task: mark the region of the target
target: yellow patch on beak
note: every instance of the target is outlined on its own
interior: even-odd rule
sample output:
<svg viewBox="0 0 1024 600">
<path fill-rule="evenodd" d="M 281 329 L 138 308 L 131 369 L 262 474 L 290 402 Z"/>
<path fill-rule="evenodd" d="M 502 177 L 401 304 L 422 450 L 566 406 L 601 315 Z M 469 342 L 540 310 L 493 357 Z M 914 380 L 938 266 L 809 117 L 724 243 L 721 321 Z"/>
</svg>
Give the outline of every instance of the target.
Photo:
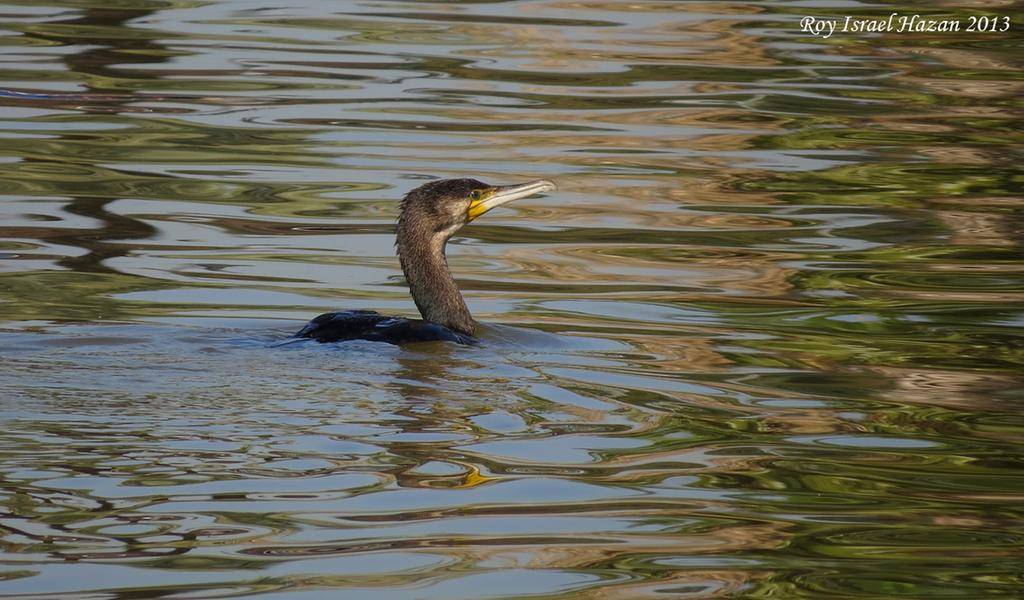
<svg viewBox="0 0 1024 600">
<path fill-rule="evenodd" d="M 527 183 L 487 188 L 475 190 L 470 194 L 471 201 L 467 213 L 467 222 L 472 221 L 481 215 L 498 206 L 517 199 L 527 197 L 539 193 L 552 191 L 557 188 L 553 182 L 546 180 L 535 180 Z"/>
<path fill-rule="evenodd" d="M 467 222 L 473 220 L 490 210 L 494 206 L 489 206 L 487 202 L 488 198 L 494 194 L 494 188 L 475 191 L 471 194 L 472 199 L 467 212 Z"/>
</svg>

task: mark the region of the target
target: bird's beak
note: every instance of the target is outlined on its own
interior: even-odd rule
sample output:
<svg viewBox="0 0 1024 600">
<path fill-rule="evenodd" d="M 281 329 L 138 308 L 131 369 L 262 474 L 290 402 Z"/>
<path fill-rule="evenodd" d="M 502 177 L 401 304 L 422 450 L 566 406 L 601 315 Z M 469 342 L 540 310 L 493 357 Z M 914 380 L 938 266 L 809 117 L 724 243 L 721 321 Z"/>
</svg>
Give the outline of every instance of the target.
<svg viewBox="0 0 1024 600">
<path fill-rule="evenodd" d="M 491 193 L 479 200 L 472 201 L 468 210 L 467 221 L 471 221 L 494 208 L 511 201 L 530 196 L 539 193 L 552 191 L 556 190 L 556 185 L 548 180 L 536 180 L 521 184 L 502 186 L 497 186 L 491 189 Z"/>
</svg>

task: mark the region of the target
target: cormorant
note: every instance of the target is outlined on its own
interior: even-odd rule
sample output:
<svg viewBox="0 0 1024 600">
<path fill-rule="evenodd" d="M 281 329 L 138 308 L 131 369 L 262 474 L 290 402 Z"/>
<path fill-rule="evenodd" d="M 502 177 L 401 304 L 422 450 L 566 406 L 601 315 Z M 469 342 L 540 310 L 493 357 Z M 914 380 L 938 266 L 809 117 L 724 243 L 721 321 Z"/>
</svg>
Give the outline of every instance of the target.
<svg viewBox="0 0 1024 600">
<path fill-rule="evenodd" d="M 381 315 L 375 311 L 353 310 L 321 314 L 294 335 L 298 338 L 311 338 L 323 343 L 359 339 L 399 344 L 409 342 L 440 340 L 469 344 L 477 342 L 473 336 L 476 324 L 448 268 L 445 253 L 447 240 L 465 225 L 495 207 L 517 199 L 556 189 L 555 184 L 544 179 L 515 185 L 495 186 L 474 179 L 462 178 L 431 181 L 409 192 L 401 202 L 396 233 L 397 253 L 414 301 L 423 320 Z"/>
</svg>

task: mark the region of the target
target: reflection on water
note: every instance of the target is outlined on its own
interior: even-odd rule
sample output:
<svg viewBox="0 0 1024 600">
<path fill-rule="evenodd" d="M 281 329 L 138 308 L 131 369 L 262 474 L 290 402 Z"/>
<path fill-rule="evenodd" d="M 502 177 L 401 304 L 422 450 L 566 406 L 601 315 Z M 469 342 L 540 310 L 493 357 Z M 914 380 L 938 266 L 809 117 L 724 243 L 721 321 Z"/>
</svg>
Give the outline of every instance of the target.
<svg viewBox="0 0 1024 600">
<path fill-rule="evenodd" d="M 321 3 L 52 0 L 2 3 L 6 47 L 0 77 L 0 385 L 3 395 L 0 597 L 11 598 L 463 598 L 980 598 L 1024 595 L 1018 554 L 1024 529 L 1021 441 L 1021 220 L 1018 24 L 1008 33 L 840 35 L 821 40 L 798 32 L 801 15 L 930 13 L 924 5 L 657 2 Z M 484 346 L 347 344 L 271 346 L 320 311 L 357 307 L 413 314 L 391 245 L 397 198 L 428 177 L 473 176 L 498 183 L 548 176 L 562 190 L 497 211 L 462 231 L 449 247 L 450 263 L 484 329 Z M 1011 14 L 1008 4 L 945 3 L 939 15 Z"/>
</svg>

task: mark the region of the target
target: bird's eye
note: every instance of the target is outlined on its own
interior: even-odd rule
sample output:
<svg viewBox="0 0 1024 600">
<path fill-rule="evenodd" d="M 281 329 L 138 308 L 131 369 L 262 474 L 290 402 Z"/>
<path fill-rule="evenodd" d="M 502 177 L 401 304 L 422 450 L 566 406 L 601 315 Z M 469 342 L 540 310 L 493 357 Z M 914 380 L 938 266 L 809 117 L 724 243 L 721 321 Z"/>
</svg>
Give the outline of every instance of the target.
<svg viewBox="0 0 1024 600">
<path fill-rule="evenodd" d="M 479 201 L 483 196 L 483 191 L 481 190 L 474 190 L 470 192 L 470 196 L 471 200 L 475 201 Z"/>
</svg>

